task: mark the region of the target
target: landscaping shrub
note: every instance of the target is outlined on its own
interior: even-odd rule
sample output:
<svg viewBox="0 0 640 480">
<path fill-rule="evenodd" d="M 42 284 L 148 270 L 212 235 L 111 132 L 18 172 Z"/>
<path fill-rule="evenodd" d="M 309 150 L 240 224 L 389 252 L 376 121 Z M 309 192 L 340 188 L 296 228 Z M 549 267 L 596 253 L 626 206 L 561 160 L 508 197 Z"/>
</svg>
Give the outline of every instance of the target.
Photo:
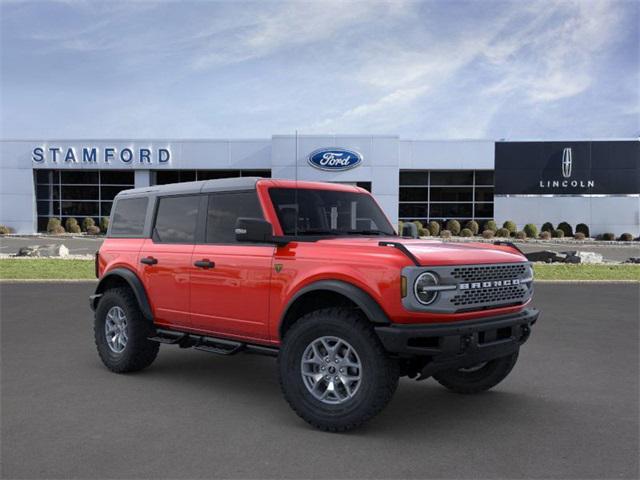
<svg viewBox="0 0 640 480">
<path fill-rule="evenodd" d="M 490 239 L 494 237 L 495 236 L 495 232 L 491 230 L 484 230 L 482 233 L 482 237 L 486 239 Z"/>
<path fill-rule="evenodd" d="M 496 235 L 497 237 L 506 238 L 510 237 L 510 233 L 508 229 L 504 228 L 500 228 L 496 231 Z"/>
<path fill-rule="evenodd" d="M 440 223 L 436 221 L 433 220 L 429 222 L 428 226 L 428 230 L 429 230 L 431 235 L 434 236 L 438 236 L 440 232 L 441 228 Z"/>
<path fill-rule="evenodd" d="M 539 238 L 543 240 L 549 240 L 551 237 L 551 232 L 547 231 L 543 231 L 539 234 Z"/>
<path fill-rule="evenodd" d="M 92 226 L 88 226 L 86 230 L 86 233 L 90 235 L 96 235 L 100 234 L 100 228 L 94 225 L 90 225 Z"/>
<path fill-rule="evenodd" d="M 490 230 L 494 232 L 495 233 L 496 232 L 498 228 L 496 222 L 493 220 L 488 220 L 484 225 L 484 230 Z"/>
<path fill-rule="evenodd" d="M 528 223 L 530 224 L 526 224 L 523 228 L 523 230 L 527 236 L 533 238 L 537 237 L 538 233 L 538 231 L 536 225 L 534 224 Z"/>
<path fill-rule="evenodd" d="M 48 232 L 48 233 L 56 235 L 63 234 L 65 233 L 65 228 L 61 225 L 56 225 L 49 231 Z"/>
<path fill-rule="evenodd" d="M 417 232 L 419 237 L 427 235 L 425 233 L 425 229 L 421 221 L 415 220 L 417 221 L 413 221 L 417 228 Z"/>
<path fill-rule="evenodd" d="M 479 231 L 479 224 L 475 221 L 471 220 L 467 222 L 466 221 L 465 228 L 470 230 L 471 231 L 473 235 L 477 235 Z"/>
<path fill-rule="evenodd" d="M 400 221 L 398 221 L 397 231 L 400 236 L 404 235 L 403 234 L 403 228 L 404 222 Z"/>
<path fill-rule="evenodd" d="M 608 232 L 601 234 L 599 237 L 600 240 L 607 241 L 611 241 L 615 240 L 615 236 L 614 233 Z"/>
<path fill-rule="evenodd" d="M 5 235 L 12 232 L 14 230 L 10 227 L 5 226 L 7 225 L 0 225 L 0 235 Z"/>
<path fill-rule="evenodd" d="M 517 226 L 516 226 L 515 222 L 508 220 L 503 223 L 503 228 L 507 229 L 511 235 L 515 234 L 517 230 Z"/>
<path fill-rule="evenodd" d="M 558 225 L 557 229 L 561 230 L 564 232 L 564 236 L 569 237 L 573 236 L 573 230 L 571 226 L 568 222 L 562 222 Z"/>
<path fill-rule="evenodd" d="M 624 233 L 622 234 L 621 234 L 618 240 L 626 242 L 633 241 L 633 235 L 630 233 Z"/>
<path fill-rule="evenodd" d="M 580 232 L 576 232 L 574 235 L 574 239 L 577 240 L 584 240 L 586 238 L 584 233 Z"/>
<path fill-rule="evenodd" d="M 103 217 L 100 219 L 99 226 L 99 227 L 102 233 L 106 233 L 109 225 L 109 217 Z"/>
<path fill-rule="evenodd" d="M 86 232 L 89 226 L 95 226 L 95 222 L 93 218 L 89 217 L 85 217 L 82 221 L 82 230 Z"/>
<path fill-rule="evenodd" d="M 474 235 L 471 229 L 467 228 L 465 228 L 460 231 L 460 236 L 463 237 L 471 237 Z"/>
<path fill-rule="evenodd" d="M 455 220 L 448 220 L 446 223 L 446 229 L 450 231 L 452 235 L 459 235 L 461 228 L 459 221 Z"/>
<path fill-rule="evenodd" d="M 527 239 L 527 235 L 526 232 L 522 231 L 517 231 L 515 235 L 515 238 L 522 240 L 523 240 Z"/>
<path fill-rule="evenodd" d="M 72 217 L 66 219 L 65 224 L 65 228 L 67 232 L 72 233 L 81 233 L 81 229 L 76 219 Z"/>
<path fill-rule="evenodd" d="M 576 233 L 580 233 L 584 234 L 585 237 L 590 237 L 590 233 L 589 228 L 586 224 L 582 223 L 580 223 L 576 225 L 576 230 L 575 228 Z"/>
<path fill-rule="evenodd" d="M 448 230 L 445 229 L 440 232 L 440 237 L 443 238 L 451 238 L 452 234 L 452 232 Z"/>
<path fill-rule="evenodd" d="M 61 222 L 59 218 L 51 218 L 48 220 L 47 227 L 47 232 L 50 233 L 54 233 L 54 229 L 58 228 L 56 227 L 61 227 Z"/>
<path fill-rule="evenodd" d="M 553 229 L 553 224 L 550 222 L 546 222 L 542 225 L 541 230 L 542 232 L 546 232 L 545 231 L 549 232 L 553 232 L 554 228 Z"/>
<path fill-rule="evenodd" d="M 565 232 L 563 230 L 559 229 L 555 229 L 552 233 L 552 236 L 555 238 L 562 238 L 565 236 Z"/>
</svg>

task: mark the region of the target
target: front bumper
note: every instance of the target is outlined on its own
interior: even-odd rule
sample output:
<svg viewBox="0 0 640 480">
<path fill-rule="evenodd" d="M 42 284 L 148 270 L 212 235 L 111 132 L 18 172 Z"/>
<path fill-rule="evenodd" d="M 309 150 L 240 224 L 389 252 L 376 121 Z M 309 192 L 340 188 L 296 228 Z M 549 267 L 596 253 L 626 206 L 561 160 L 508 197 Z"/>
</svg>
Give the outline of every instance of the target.
<svg viewBox="0 0 640 480">
<path fill-rule="evenodd" d="M 540 311 L 529 308 L 517 313 L 471 321 L 442 324 L 422 325 L 396 325 L 375 327 L 376 332 L 384 347 L 390 353 L 405 357 L 425 357 L 428 361 L 422 372 L 421 377 L 427 377 L 438 371 L 469 367 L 487 361 L 515 353 L 530 335 L 531 327 L 537 320 Z"/>
</svg>

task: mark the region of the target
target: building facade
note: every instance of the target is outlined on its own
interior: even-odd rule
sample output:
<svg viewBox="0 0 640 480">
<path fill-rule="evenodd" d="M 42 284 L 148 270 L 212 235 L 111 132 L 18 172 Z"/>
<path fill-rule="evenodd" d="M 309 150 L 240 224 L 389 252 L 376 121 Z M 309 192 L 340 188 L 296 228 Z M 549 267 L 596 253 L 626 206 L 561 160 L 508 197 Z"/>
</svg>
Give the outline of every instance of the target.
<svg viewBox="0 0 640 480">
<path fill-rule="evenodd" d="M 0 143 L 0 224 L 9 226 L 19 233 L 32 233 L 45 230 L 49 218 L 76 218 L 109 216 L 113 199 L 120 190 L 157 184 L 239 176 L 255 176 L 357 184 L 372 192 L 391 220 L 476 220 L 480 222 L 494 218 L 499 222 L 510 219 L 518 224 L 552 222 L 587 223 L 593 235 L 605 232 L 640 234 L 640 141 L 634 140 L 544 142 L 497 142 L 486 140 L 440 141 L 417 141 L 382 135 L 276 135 L 269 139 L 224 140 L 7 140 Z"/>
</svg>

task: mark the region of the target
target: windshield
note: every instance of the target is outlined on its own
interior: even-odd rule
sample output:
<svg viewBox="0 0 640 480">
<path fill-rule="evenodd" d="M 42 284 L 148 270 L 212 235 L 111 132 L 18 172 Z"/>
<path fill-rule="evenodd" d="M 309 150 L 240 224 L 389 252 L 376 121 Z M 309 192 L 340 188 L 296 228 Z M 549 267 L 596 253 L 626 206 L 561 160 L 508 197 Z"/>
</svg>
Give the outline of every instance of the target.
<svg viewBox="0 0 640 480">
<path fill-rule="evenodd" d="M 393 228 L 379 207 L 370 195 L 362 193 L 328 190 L 310 189 L 270 188 L 269 193 L 284 235 L 395 235 Z"/>
</svg>

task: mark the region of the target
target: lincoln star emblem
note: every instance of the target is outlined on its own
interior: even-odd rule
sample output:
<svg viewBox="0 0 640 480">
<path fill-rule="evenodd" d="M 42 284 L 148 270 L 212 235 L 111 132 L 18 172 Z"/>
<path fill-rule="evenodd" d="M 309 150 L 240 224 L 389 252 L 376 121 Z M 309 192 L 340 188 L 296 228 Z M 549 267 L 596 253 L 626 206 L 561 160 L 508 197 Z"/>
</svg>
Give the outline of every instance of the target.
<svg viewBox="0 0 640 480">
<path fill-rule="evenodd" d="M 572 170 L 572 150 L 569 146 L 569 148 L 564 148 L 562 156 L 562 173 L 564 178 L 570 178 Z"/>
</svg>

